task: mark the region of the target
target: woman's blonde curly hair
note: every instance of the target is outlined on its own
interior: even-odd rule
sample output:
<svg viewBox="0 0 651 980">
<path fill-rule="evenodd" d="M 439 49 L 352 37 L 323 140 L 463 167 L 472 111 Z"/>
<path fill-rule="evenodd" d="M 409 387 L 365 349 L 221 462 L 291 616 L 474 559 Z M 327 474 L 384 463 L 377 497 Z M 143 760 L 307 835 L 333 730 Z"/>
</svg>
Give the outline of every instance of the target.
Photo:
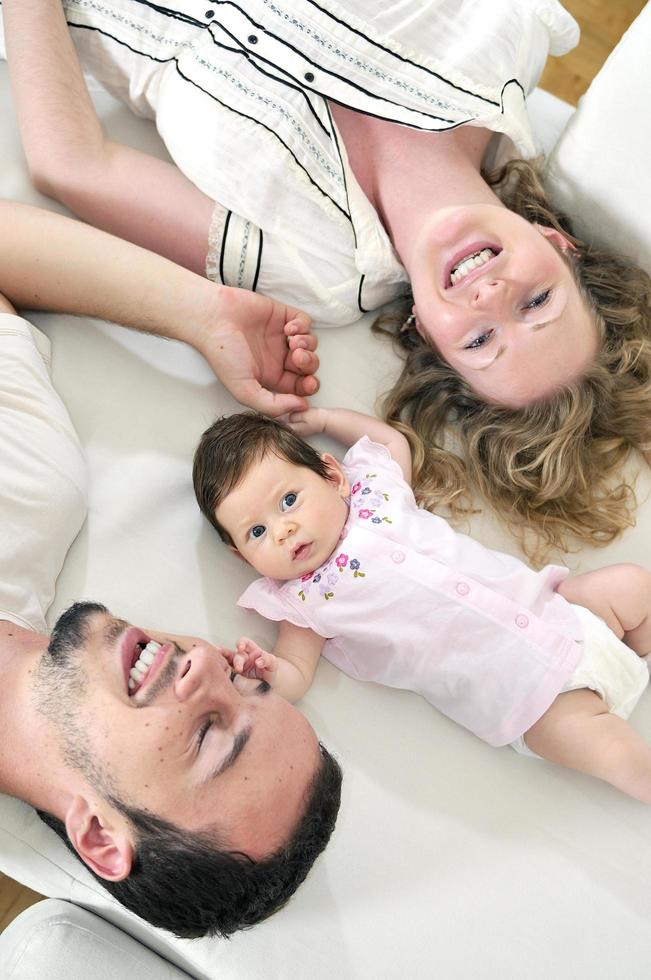
<svg viewBox="0 0 651 980">
<path fill-rule="evenodd" d="M 601 351 L 587 373 L 550 396 L 523 408 L 513 409 L 484 402 L 415 330 L 401 331 L 412 300 L 400 312 L 379 316 L 373 329 L 393 336 L 404 353 L 404 364 L 399 380 L 383 401 L 383 417 L 407 436 L 413 453 L 415 493 L 420 504 L 429 509 L 445 508 L 453 520 L 470 513 L 470 498 L 479 492 L 518 536 L 531 559 L 539 564 L 552 549 L 570 550 L 577 540 L 604 546 L 632 523 L 636 502 L 633 488 L 621 477 L 620 468 L 633 448 L 651 463 L 651 281 L 646 273 L 623 258 L 580 241 L 570 233 L 567 219 L 552 210 L 536 166 L 516 159 L 486 178 L 509 208 L 527 220 L 558 229 L 577 246 L 570 263 L 582 294 L 594 314 L 601 337 Z M 443 446 L 452 432 L 455 451 Z"/>
</svg>

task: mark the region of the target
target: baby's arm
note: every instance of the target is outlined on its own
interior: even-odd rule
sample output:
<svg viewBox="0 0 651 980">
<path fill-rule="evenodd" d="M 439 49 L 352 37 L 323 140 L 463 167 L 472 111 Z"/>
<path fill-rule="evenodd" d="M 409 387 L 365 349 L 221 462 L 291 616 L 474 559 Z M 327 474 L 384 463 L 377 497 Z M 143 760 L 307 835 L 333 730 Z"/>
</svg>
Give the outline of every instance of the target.
<svg viewBox="0 0 651 980">
<path fill-rule="evenodd" d="M 394 460 L 400 465 L 406 482 L 411 484 L 411 454 L 408 441 L 402 433 L 372 416 L 346 409 L 315 408 L 302 412 L 290 413 L 289 423 L 296 433 L 302 437 L 322 433 L 329 435 L 349 447 L 365 435 L 375 442 L 386 446 Z"/>
<path fill-rule="evenodd" d="M 256 677 L 267 682 L 273 689 L 288 701 L 298 701 L 311 685 L 318 661 L 325 641 L 310 629 L 298 627 L 284 620 L 280 625 L 279 633 L 273 654 L 266 652 L 248 638 L 242 638 L 237 642 L 236 650 L 231 657 L 231 665 L 236 672 L 249 677 Z"/>
<path fill-rule="evenodd" d="M 633 564 L 617 564 L 576 576 L 568 577 L 556 590 L 568 601 L 584 606 L 603 619 L 614 633 L 642 657 L 651 653 L 651 571 Z"/>
</svg>

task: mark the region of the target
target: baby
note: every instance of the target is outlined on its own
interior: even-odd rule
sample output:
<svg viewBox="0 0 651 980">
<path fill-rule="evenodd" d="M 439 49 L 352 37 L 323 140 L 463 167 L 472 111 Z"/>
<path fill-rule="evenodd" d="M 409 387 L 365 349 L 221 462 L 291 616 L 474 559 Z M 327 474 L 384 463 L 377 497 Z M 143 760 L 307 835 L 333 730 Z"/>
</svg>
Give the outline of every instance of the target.
<svg viewBox="0 0 651 980">
<path fill-rule="evenodd" d="M 536 573 L 515 557 L 489 550 L 417 505 L 410 487 L 411 457 L 405 436 L 375 419 L 344 409 L 313 409 L 290 416 L 290 426 L 247 412 L 219 420 L 205 432 L 195 454 L 193 478 L 200 509 L 232 549 L 264 576 L 247 589 L 238 603 L 281 623 L 273 655 L 245 638 L 230 655 L 233 670 L 262 679 L 291 701 L 300 698 L 310 685 L 321 653 L 352 677 L 416 691 L 437 708 L 493 746 L 509 744 L 522 753 L 539 756 L 598 777 L 641 800 L 651 804 L 651 750 L 625 721 L 648 684 L 648 668 L 641 658 L 651 651 L 651 573 L 635 565 L 617 565 L 569 578 L 567 569 L 551 565 Z M 341 464 L 328 453 L 320 455 L 299 436 L 324 432 L 350 447 Z"/>
</svg>

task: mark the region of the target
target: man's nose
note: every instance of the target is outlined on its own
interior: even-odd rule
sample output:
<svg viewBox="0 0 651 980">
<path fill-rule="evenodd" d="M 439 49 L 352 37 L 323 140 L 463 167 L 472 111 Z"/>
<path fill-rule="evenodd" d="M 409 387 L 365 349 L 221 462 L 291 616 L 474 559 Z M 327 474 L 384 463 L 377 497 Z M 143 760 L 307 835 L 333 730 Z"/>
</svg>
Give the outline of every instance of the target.
<svg viewBox="0 0 651 980">
<path fill-rule="evenodd" d="M 226 660 L 209 644 L 194 646 L 181 660 L 175 684 L 175 694 L 179 701 L 206 701 L 206 705 L 212 710 L 218 710 L 227 723 L 237 709 L 239 696 L 230 679 L 230 668 Z"/>
</svg>

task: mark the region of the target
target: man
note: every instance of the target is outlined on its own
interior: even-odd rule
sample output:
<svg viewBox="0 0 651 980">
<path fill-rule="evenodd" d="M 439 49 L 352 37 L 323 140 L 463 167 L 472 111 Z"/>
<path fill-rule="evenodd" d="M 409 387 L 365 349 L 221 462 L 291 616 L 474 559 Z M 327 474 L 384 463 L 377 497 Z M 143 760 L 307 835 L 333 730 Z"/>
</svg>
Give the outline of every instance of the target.
<svg viewBox="0 0 651 980">
<path fill-rule="evenodd" d="M 183 323 L 184 338 L 213 351 L 217 371 L 230 356 L 262 400 L 299 401 L 302 379 L 286 350 L 284 324 L 298 321 L 298 336 L 305 337 L 308 322 L 268 301 L 271 315 L 260 328 L 282 341 L 265 349 L 267 365 L 259 366 L 246 341 L 247 334 L 214 304 L 206 319 L 206 302 L 217 287 L 162 259 L 82 225 L 48 213 L 2 203 L 0 213 L 8 233 L 0 244 L 0 292 L 11 299 L 0 299 L 0 645 L 2 741 L 0 745 L 0 790 L 33 804 L 120 902 L 148 921 L 187 937 L 230 932 L 265 918 L 288 900 L 329 838 L 338 807 L 341 773 L 300 713 L 259 684 L 234 678 L 220 650 L 203 641 L 143 630 L 119 620 L 97 603 L 76 604 L 60 617 L 49 640 L 44 620 L 63 559 L 85 515 L 85 471 L 81 450 L 65 408 L 52 387 L 46 369 L 48 340 L 13 312 L 13 303 L 109 316 L 133 327 L 181 337 L 174 324 Z M 275 371 L 287 394 L 271 396 L 253 376 Z M 315 367 L 315 356 L 308 347 L 299 348 L 305 366 Z"/>
</svg>

